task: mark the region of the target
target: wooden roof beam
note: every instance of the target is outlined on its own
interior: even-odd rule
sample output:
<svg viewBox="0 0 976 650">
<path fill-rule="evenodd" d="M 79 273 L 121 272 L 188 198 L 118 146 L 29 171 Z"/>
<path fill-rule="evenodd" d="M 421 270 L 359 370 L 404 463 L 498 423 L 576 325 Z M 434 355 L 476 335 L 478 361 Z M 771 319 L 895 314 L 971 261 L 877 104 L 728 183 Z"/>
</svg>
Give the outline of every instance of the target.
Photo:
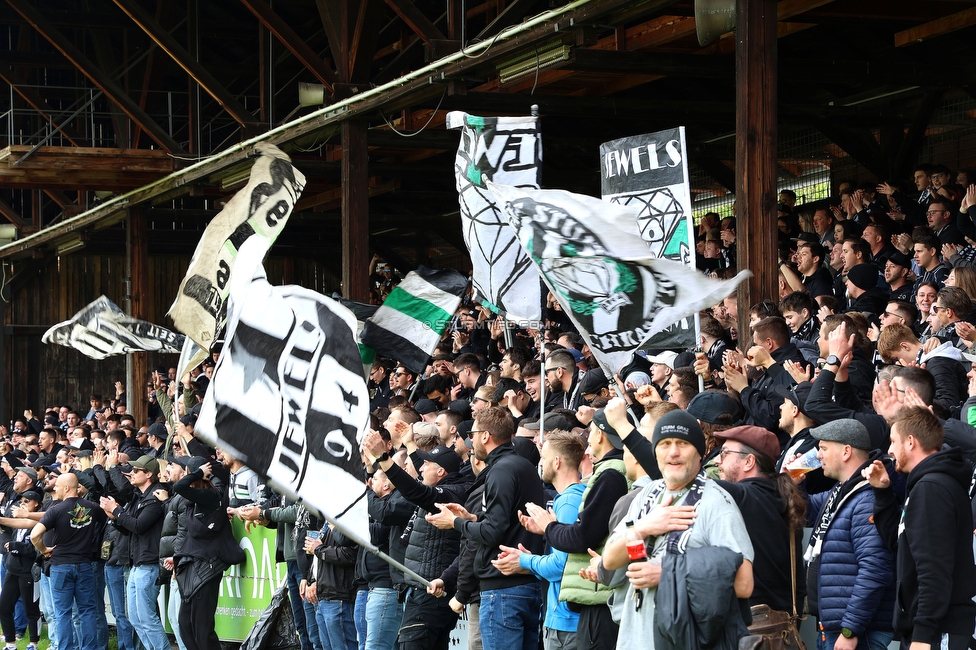
<svg viewBox="0 0 976 650">
<path fill-rule="evenodd" d="M 180 45 L 172 35 L 154 20 L 152 16 L 138 5 L 134 0 L 114 0 L 115 4 L 131 19 L 164 51 L 232 117 L 247 130 L 256 130 L 257 120 L 238 100 Z"/>
<path fill-rule="evenodd" d="M 241 0 L 242 4 L 257 17 L 260 23 L 270 31 L 298 60 L 302 65 L 318 78 L 320 82 L 328 88 L 330 92 L 337 79 L 335 73 L 309 45 L 295 33 L 293 29 L 263 0 Z"/>
<path fill-rule="evenodd" d="M 976 7 L 974 7 L 894 34 L 894 43 L 896 47 L 902 47 L 926 41 L 976 24 Z"/>
<path fill-rule="evenodd" d="M 48 21 L 35 9 L 31 0 L 7 0 L 8 4 L 57 49 L 83 74 L 125 112 L 127 116 L 145 130 L 156 143 L 165 150 L 171 153 L 185 153 L 182 147 L 131 99 L 119 85 L 106 73 L 99 68 L 78 48 Z"/>
<path fill-rule="evenodd" d="M 393 10 L 407 25 L 413 31 L 429 46 L 433 45 L 432 40 L 446 40 L 446 36 L 415 6 L 411 0 L 385 0 L 387 5 L 389 5 Z"/>
<path fill-rule="evenodd" d="M 20 230 L 31 229 L 31 224 L 24 219 L 15 209 L 4 200 L 0 199 L 0 214 Z"/>
</svg>

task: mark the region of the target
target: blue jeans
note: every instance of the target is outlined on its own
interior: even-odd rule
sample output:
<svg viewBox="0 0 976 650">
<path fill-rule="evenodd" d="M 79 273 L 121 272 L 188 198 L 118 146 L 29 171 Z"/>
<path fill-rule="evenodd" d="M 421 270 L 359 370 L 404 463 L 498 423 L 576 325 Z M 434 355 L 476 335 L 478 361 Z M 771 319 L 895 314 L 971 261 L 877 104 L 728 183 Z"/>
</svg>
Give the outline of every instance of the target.
<svg viewBox="0 0 976 650">
<path fill-rule="evenodd" d="M 125 589 L 126 589 L 125 570 L 124 566 L 112 566 L 106 565 L 104 569 L 105 581 L 108 591 L 110 606 L 116 622 L 116 628 L 118 643 L 118 650 L 135 650 L 134 632 L 132 625 L 128 619 L 126 612 Z"/>
<path fill-rule="evenodd" d="M 299 636 L 301 646 L 301 650 L 313 650 L 313 646 L 311 642 L 307 628 L 304 604 L 302 600 L 299 588 L 302 577 L 299 569 L 295 560 L 286 560 L 287 572 L 287 582 L 294 623 Z"/>
<path fill-rule="evenodd" d="M 368 589 L 361 589 L 357 591 L 357 595 L 354 607 L 354 619 L 357 635 L 359 650 L 365 650 L 366 639 L 367 635 L 366 606 L 367 598 L 369 593 Z"/>
<path fill-rule="evenodd" d="M 49 650 L 58 650 L 57 621 L 56 614 L 54 609 L 53 596 L 51 591 L 50 578 L 42 574 L 40 582 L 40 608 L 46 622 L 48 630 L 48 638 L 50 643 Z"/>
<path fill-rule="evenodd" d="M 869 631 L 865 636 L 859 637 L 857 646 L 858 650 L 886 650 L 893 639 L 893 632 Z M 833 650 L 836 641 L 840 635 L 836 633 L 825 631 L 821 634 L 818 630 L 817 639 L 817 644 L 818 650 Z"/>
<path fill-rule="evenodd" d="M 92 561 L 92 567 L 94 575 L 96 638 L 96 643 L 99 648 L 107 648 L 108 640 L 108 627 L 104 604 L 105 588 L 104 561 Z M 78 605 L 76 602 L 72 612 L 73 625 L 77 639 L 82 637 L 82 621 Z"/>
<path fill-rule="evenodd" d="M 50 567 L 50 584 L 57 623 L 58 650 L 96 650 L 97 644 L 95 581 L 91 561 L 86 563 L 55 565 Z M 72 608 L 77 603 L 82 624 L 80 638 L 76 639 L 72 621 Z"/>
<path fill-rule="evenodd" d="M 394 650 L 404 608 L 403 604 L 397 602 L 397 593 L 395 589 L 389 588 L 375 588 L 369 590 L 365 611 L 366 627 L 365 650 Z"/>
<path fill-rule="evenodd" d="M 316 618 L 324 650 L 358 650 L 354 617 L 354 603 L 349 601 L 321 600 L 316 604 Z"/>
<path fill-rule="evenodd" d="M 313 650 L 325 650 L 322 644 L 322 639 L 318 628 L 316 605 L 308 603 L 307 601 L 302 601 L 304 612 L 306 628 Z"/>
<path fill-rule="evenodd" d="M 179 613 L 182 600 L 178 585 L 175 576 L 170 579 L 169 591 L 169 595 L 167 603 L 167 619 L 174 633 L 178 646 L 180 650 L 187 650 L 180 633 L 179 618 Z"/>
<path fill-rule="evenodd" d="M 496 590 L 482 591 L 480 606 L 480 627 L 484 650 L 536 650 L 538 646 L 542 597 L 540 583 L 534 583 Z"/>
<path fill-rule="evenodd" d="M 126 595 L 127 615 L 134 628 L 135 632 L 148 650 L 170 650 L 171 646 L 157 610 L 158 587 L 156 584 L 159 568 L 155 563 L 131 567 L 126 586 Z"/>
</svg>

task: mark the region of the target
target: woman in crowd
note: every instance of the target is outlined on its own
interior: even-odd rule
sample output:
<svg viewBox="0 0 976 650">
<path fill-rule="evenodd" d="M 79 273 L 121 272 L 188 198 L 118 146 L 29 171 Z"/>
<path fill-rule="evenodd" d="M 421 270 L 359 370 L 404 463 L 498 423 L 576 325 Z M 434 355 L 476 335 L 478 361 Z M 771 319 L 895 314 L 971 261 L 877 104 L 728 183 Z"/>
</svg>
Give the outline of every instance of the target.
<svg viewBox="0 0 976 650">
<path fill-rule="evenodd" d="M 179 616 L 180 633 L 187 650 L 220 650 L 221 646 L 215 630 L 215 617 L 220 581 L 226 568 L 245 561 L 244 552 L 235 540 L 227 515 L 228 499 L 226 489 L 219 489 L 211 480 L 211 464 L 196 456 L 187 462 L 188 473 L 173 486 L 174 491 L 192 503 L 182 517 L 186 528 L 186 538 L 175 560 L 175 572 L 182 599 Z"/>
</svg>

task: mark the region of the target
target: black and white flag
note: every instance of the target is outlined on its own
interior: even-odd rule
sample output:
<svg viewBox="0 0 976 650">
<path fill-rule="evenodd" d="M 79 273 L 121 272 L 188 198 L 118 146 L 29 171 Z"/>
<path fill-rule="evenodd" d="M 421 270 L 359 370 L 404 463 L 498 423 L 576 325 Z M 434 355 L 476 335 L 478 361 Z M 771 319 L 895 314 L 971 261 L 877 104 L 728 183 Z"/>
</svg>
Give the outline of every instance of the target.
<svg viewBox="0 0 976 650">
<path fill-rule="evenodd" d="M 360 540 L 369 540 L 363 470 L 358 449 L 369 422 L 369 399 L 356 340 L 356 319 L 348 309 L 326 296 L 298 286 L 272 286 L 267 280 L 262 263 L 270 242 L 264 238 L 250 238 L 240 249 L 227 303 L 226 338 L 195 430 L 204 440 L 229 451 L 291 498 L 301 499 Z"/>
<path fill-rule="evenodd" d="M 542 151 L 538 117 L 478 117 L 455 111 L 447 114 L 447 128 L 461 130 L 461 139 L 455 163 L 455 176 L 459 199 L 462 231 L 472 262 L 474 287 L 477 293 L 494 311 L 503 313 L 511 321 L 541 321 L 541 289 L 537 270 L 515 239 L 514 235 L 486 187 L 488 181 L 519 187 L 539 188 Z"/>
<path fill-rule="evenodd" d="M 732 279 L 721 281 L 711 280 L 678 262 L 652 258 L 638 229 L 636 208 L 608 203 L 595 198 L 559 190 L 530 190 L 489 184 L 490 189 L 512 225 L 521 244 L 539 267 L 543 277 L 564 310 L 577 326 L 606 373 L 610 376 L 631 360 L 631 354 L 649 338 L 678 320 L 714 304 L 734 291 L 740 281 L 752 274 L 746 270 Z"/>
<path fill-rule="evenodd" d="M 104 294 L 75 314 L 71 319 L 51 327 L 42 337 L 43 343 L 60 345 L 73 348 L 93 359 L 100 360 L 111 356 L 143 351 L 167 353 L 179 353 L 183 345 L 184 336 L 160 326 L 128 316 Z"/>
<path fill-rule="evenodd" d="M 195 250 L 186 275 L 179 288 L 178 294 L 168 313 L 178 329 L 192 339 L 204 352 L 203 356 L 198 352 L 194 358 L 198 364 L 210 349 L 226 317 L 226 301 L 231 276 L 239 250 L 244 242 L 255 236 L 273 243 L 285 225 L 305 185 L 305 176 L 294 168 L 288 156 L 272 144 L 262 143 L 254 146 L 260 155 L 252 167 L 248 183 L 229 200 L 224 208 L 208 225 Z"/>
<path fill-rule="evenodd" d="M 694 227 L 685 141 L 684 126 L 653 133 L 629 137 L 604 143 L 600 147 L 602 196 L 606 201 L 637 208 L 637 224 L 642 239 L 646 242 L 653 258 L 670 260 L 683 263 L 691 268 L 695 267 L 695 252 Z M 673 324 L 651 337 L 644 348 L 687 348 L 697 345 L 694 318 L 689 316 Z"/>
</svg>

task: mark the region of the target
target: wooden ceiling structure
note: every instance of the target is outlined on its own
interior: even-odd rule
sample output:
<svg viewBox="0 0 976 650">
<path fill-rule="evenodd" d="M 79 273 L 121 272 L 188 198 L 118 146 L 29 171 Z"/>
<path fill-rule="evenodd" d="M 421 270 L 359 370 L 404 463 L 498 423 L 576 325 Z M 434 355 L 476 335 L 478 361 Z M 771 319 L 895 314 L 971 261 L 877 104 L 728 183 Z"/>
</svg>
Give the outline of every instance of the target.
<svg viewBox="0 0 976 650">
<path fill-rule="evenodd" d="M 37 274 L 56 260 L 58 247 L 80 237 L 87 252 L 119 256 L 146 239 L 153 254 L 189 255 L 209 219 L 245 180 L 255 142 L 272 141 L 290 154 L 309 181 L 290 223 L 271 253 L 313 259 L 343 281 L 346 294 L 363 297 L 368 257 L 375 252 L 403 269 L 464 259 L 452 165 L 459 135 L 443 128 L 449 109 L 484 115 L 526 114 L 537 105 L 543 122 L 543 186 L 599 194 L 598 146 L 603 141 L 681 124 L 687 127 L 691 161 L 738 198 L 758 233 L 758 241 L 772 240 L 764 218 L 775 211 L 776 134 L 811 125 L 878 177 L 908 177 L 933 114 L 947 93 L 976 93 L 976 0 L 738 0 L 739 29 L 702 48 L 697 41 L 692 0 L 0 0 L 1 78 L 8 90 L 0 98 L 0 215 L 18 227 L 20 239 L 0 249 L 16 274 Z M 299 82 L 324 85 L 325 106 L 302 108 L 297 103 Z M 775 287 L 771 265 L 746 252 L 760 280 L 753 292 Z M 523 70 L 511 80 L 499 74 L 517 63 Z"/>
</svg>

